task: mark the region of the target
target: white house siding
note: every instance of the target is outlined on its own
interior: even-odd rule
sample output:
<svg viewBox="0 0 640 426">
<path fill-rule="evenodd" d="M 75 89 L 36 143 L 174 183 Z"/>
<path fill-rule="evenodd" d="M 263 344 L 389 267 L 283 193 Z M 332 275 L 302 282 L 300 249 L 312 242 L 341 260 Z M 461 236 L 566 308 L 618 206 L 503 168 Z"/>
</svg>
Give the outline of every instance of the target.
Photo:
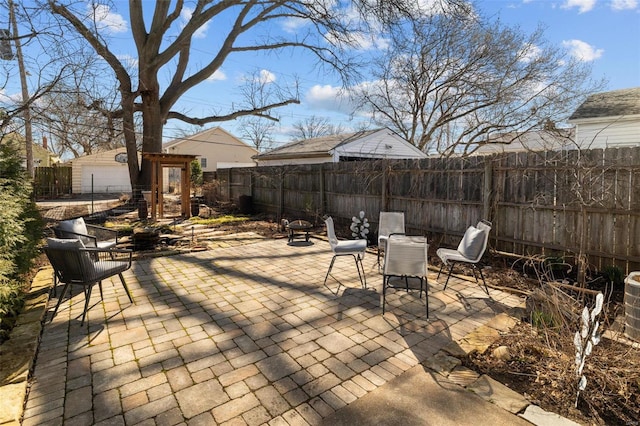
<svg viewBox="0 0 640 426">
<path fill-rule="evenodd" d="M 269 159 L 259 160 L 259 166 L 271 166 L 294 165 L 318 164 L 330 162 L 334 162 L 331 156 L 321 156 L 317 157 L 313 157 L 305 158 L 303 157 L 287 159 Z"/>
<path fill-rule="evenodd" d="M 190 155 L 197 155 L 199 160 L 206 158 L 206 167 L 202 167 L 203 172 L 211 172 L 216 171 L 219 163 L 227 164 L 232 163 L 236 163 L 244 165 L 248 163 L 256 164 L 251 158 L 258 153 L 258 151 L 218 126 L 185 138 L 169 142 L 163 145 L 163 151 L 171 154 Z"/>
<path fill-rule="evenodd" d="M 593 119 L 575 120 L 576 128 L 576 142 L 580 148 L 587 149 L 614 147 L 623 147 L 640 146 L 640 116 L 631 116 L 616 119 L 615 117 L 606 117 L 606 121 L 602 119 Z"/>
<path fill-rule="evenodd" d="M 395 158 L 423 158 L 427 156 L 424 153 L 414 146 L 406 143 L 398 136 L 385 128 L 379 131 L 358 139 L 352 142 L 337 146 L 334 150 L 334 157 L 338 156 L 345 157 L 376 158 L 394 159 Z"/>
</svg>

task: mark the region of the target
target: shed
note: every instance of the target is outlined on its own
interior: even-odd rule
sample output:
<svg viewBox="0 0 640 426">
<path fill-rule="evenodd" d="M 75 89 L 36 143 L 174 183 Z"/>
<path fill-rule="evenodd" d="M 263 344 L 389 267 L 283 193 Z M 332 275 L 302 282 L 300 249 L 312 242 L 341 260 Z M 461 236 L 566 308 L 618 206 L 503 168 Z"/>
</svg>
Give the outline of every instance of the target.
<svg viewBox="0 0 640 426">
<path fill-rule="evenodd" d="M 413 145 L 403 139 L 388 128 L 377 129 L 345 134 L 325 136 L 293 142 L 255 156 L 259 166 L 272 166 L 298 164 L 314 164 L 332 162 L 377 159 L 415 159 L 426 158 L 426 154 Z"/>
<path fill-rule="evenodd" d="M 576 126 L 576 142 L 579 147 L 585 149 L 593 148 L 624 147 L 640 146 L 640 87 L 632 88 L 594 94 L 588 97 L 576 110 L 571 116 L 568 121 Z"/>
</svg>

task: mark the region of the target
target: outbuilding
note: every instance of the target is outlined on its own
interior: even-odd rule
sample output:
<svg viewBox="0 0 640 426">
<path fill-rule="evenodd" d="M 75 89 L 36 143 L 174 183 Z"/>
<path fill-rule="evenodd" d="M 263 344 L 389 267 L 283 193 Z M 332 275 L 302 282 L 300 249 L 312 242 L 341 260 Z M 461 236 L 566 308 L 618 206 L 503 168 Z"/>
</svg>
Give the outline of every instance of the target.
<svg viewBox="0 0 640 426">
<path fill-rule="evenodd" d="M 330 162 L 352 161 L 378 159 L 416 159 L 425 158 L 426 154 L 413 145 L 403 139 L 388 128 L 382 128 L 343 134 L 326 136 L 298 141 L 290 143 L 253 157 L 257 161 L 259 166 L 274 166 L 300 164 L 314 164 Z"/>
</svg>

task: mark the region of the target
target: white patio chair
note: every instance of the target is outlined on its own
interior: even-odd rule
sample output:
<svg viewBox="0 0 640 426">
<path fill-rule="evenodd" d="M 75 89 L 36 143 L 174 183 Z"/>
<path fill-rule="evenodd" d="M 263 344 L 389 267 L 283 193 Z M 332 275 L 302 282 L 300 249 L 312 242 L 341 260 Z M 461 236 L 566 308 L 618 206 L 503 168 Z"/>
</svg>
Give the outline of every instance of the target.
<svg viewBox="0 0 640 426">
<path fill-rule="evenodd" d="M 403 212 L 380 212 L 379 218 L 378 235 L 378 244 L 377 263 L 379 271 L 381 267 L 381 254 L 385 249 L 385 245 L 387 240 L 391 234 L 405 234 L 405 217 Z"/>
<path fill-rule="evenodd" d="M 476 226 L 470 226 L 466 231 L 456 250 L 455 249 L 439 248 L 436 253 L 441 260 L 442 264 L 438 276 L 438 280 L 445 264 L 450 266 L 446 282 L 443 290 L 445 291 L 455 263 L 466 263 L 470 265 L 472 269 L 476 283 L 478 283 L 476 272 L 478 270 L 483 282 L 485 291 L 489 296 L 489 291 L 482 272 L 482 265 L 480 261 L 486 250 L 490 231 L 492 226 L 491 222 L 482 219 Z"/>
<path fill-rule="evenodd" d="M 362 263 L 366 250 L 367 245 L 367 241 L 363 239 L 339 241 L 336 236 L 332 217 L 328 217 L 325 221 L 329 243 L 334 254 L 330 265 L 324 280 L 324 284 L 325 286 L 334 264 L 337 257 L 344 256 L 352 256 L 354 259 L 361 283 L 362 287 L 366 290 L 366 279 L 364 267 Z"/>
<path fill-rule="evenodd" d="M 420 279 L 419 297 L 421 298 L 424 282 L 426 306 L 426 317 L 429 318 L 428 289 L 428 280 L 427 276 L 428 258 L 428 246 L 425 237 L 415 237 L 397 236 L 391 235 L 386 242 L 386 248 L 383 271 L 383 314 L 385 313 L 386 295 L 387 289 L 391 288 L 395 289 L 402 288 L 409 290 L 408 279 L 411 277 Z M 396 285 L 391 281 L 391 277 L 401 277 L 404 285 Z"/>
</svg>

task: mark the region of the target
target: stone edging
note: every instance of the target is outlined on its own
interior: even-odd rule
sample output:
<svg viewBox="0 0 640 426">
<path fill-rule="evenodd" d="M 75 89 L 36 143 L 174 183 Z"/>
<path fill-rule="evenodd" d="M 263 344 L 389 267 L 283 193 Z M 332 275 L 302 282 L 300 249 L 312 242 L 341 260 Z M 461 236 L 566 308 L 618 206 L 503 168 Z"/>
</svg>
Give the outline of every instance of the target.
<svg viewBox="0 0 640 426">
<path fill-rule="evenodd" d="M 52 275 L 53 271 L 49 266 L 39 270 L 33 280 L 29 291 L 25 297 L 25 304 L 11 333 L 10 338 L 0 346 L 0 425 L 19 425 L 23 412 L 28 386 L 28 381 L 38 347 L 50 291 L 53 281 Z"/>
</svg>

